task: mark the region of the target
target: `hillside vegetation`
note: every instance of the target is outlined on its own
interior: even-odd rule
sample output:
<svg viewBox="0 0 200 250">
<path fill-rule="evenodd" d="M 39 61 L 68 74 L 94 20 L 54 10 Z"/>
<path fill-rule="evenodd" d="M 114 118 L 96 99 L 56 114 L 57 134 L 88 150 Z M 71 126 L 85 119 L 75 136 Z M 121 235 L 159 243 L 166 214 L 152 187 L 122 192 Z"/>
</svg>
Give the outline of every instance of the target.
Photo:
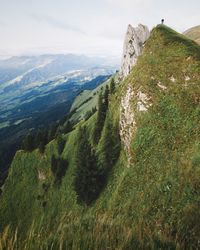
<svg viewBox="0 0 200 250">
<path fill-rule="evenodd" d="M 102 83 L 96 88 L 92 90 L 85 90 L 77 96 L 71 108 L 71 112 L 76 111 L 73 115 L 72 114 L 71 120 L 75 122 L 75 121 L 79 121 L 85 117 L 91 110 L 97 106 L 99 93 L 105 89 L 106 85 L 109 85 L 110 81 L 111 80 L 107 80 Z"/>
<path fill-rule="evenodd" d="M 200 46 L 169 28 L 163 25 L 159 25 L 152 31 L 143 51 L 131 73 L 108 98 L 109 102 L 99 141 L 94 140 L 99 113 L 97 112 L 86 121 L 82 120 L 71 132 L 62 136 L 66 142 L 63 151 L 58 152 L 58 140 L 53 140 L 47 146 L 43 155 L 37 149 L 30 153 L 23 151 L 18 151 L 15 157 L 0 198 L 0 248 L 5 249 L 141 249 L 196 249 L 200 248 L 200 133 Z M 96 181 L 96 187 L 88 175 L 88 181 L 92 186 L 96 195 L 92 202 L 85 202 L 80 196 L 80 187 L 76 188 L 75 184 L 80 173 L 77 163 L 81 164 L 77 152 L 81 153 L 79 145 L 81 126 L 86 136 L 88 152 L 96 154 L 98 173 L 103 173 L 104 186 L 99 187 L 103 182 Z M 131 141 L 130 150 L 131 161 L 129 163 L 123 144 L 119 142 L 121 101 L 130 85 L 133 90 L 133 97 L 130 104 L 135 121 L 134 133 Z M 56 176 L 52 170 L 52 155 L 66 161 L 66 171 L 59 182 L 55 181 Z M 149 103 L 146 111 L 137 110 L 138 102 L 137 96 L 139 92 L 145 93 Z M 85 190 L 91 191 L 89 187 L 84 186 Z M 89 153 L 87 158 L 90 163 Z"/>
</svg>

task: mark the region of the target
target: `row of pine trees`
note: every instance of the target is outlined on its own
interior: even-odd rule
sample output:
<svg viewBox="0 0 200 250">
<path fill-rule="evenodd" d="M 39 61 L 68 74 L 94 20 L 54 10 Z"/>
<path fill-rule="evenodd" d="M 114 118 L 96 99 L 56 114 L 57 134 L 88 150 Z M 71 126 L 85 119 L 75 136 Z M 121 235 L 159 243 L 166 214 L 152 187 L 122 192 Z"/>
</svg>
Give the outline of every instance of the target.
<svg viewBox="0 0 200 250">
<path fill-rule="evenodd" d="M 59 122 L 61 123 L 56 123 L 49 126 L 49 128 L 41 128 L 36 131 L 33 131 L 28 134 L 25 138 L 22 143 L 22 149 L 28 152 L 32 152 L 34 150 L 38 148 L 41 154 L 42 153 L 43 154 L 45 150 L 45 146 L 51 141 L 56 138 L 58 138 L 63 134 L 69 133 L 73 128 L 73 126 L 70 121 L 65 119 L 66 120 Z"/>
<path fill-rule="evenodd" d="M 109 100 L 110 96 L 114 94 L 115 90 L 115 83 L 113 78 L 111 81 L 110 88 L 106 86 L 104 93 L 100 93 L 98 102 L 97 117 L 92 137 L 85 126 L 80 127 L 78 133 L 78 143 L 76 155 L 76 167 L 75 189 L 77 193 L 79 201 L 84 203 L 89 206 L 93 201 L 97 199 L 99 195 L 105 187 L 108 180 L 109 173 L 111 172 L 112 168 L 119 156 L 120 148 L 120 141 L 118 127 L 116 129 L 113 125 L 110 117 L 109 116 Z M 92 138 L 92 145 L 89 139 L 90 135 Z"/>
<path fill-rule="evenodd" d="M 120 148 L 120 141 L 118 127 L 115 128 L 109 115 L 109 99 L 115 92 L 115 82 L 113 78 L 111 79 L 110 88 L 107 84 L 103 93 L 103 89 L 99 95 L 97 108 L 93 108 L 90 113 L 86 114 L 85 120 L 89 119 L 90 116 L 97 112 L 95 125 L 93 131 L 88 131 L 86 126 L 80 126 L 78 132 L 76 156 L 76 174 L 74 183 L 75 191 L 77 192 L 78 200 L 86 205 L 90 205 L 93 201 L 97 199 L 99 195 L 106 185 L 109 174 L 112 168 L 119 156 Z M 58 154 L 51 157 L 51 171 L 54 177 L 54 184 L 60 184 L 68 168 L 68 161 L 62 158 L 62 153 L 64 149 L 66 141 L 63 139 L 62 135 L 72 131 L 73 127 L 69 120 L 65 119 L 58 124 L 53 125 L 48 129 L 39 129 L 37 132 L 28 134 L 23 143 L 23 149 L 30 152 L 37 148 L 38 148 L 41 154 L 43 154 L 45 150 L 45 145 L 55 138 L 57 143 Z"/>
</svg>

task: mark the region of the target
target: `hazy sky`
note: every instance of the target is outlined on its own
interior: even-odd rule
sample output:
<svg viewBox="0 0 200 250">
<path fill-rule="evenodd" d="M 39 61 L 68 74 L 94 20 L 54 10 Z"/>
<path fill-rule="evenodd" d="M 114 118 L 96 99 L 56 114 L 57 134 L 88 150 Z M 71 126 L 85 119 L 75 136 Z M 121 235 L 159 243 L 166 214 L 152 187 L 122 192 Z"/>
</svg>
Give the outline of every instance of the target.
<svg viewBox="0 0 200 250">
<path fill-rule="evenodd" d="M 200 24 L 200 0 L 97 0 L 0 0 L 0 55 L 6 54 L 13 55 L 19 54 L 52 53 L 76 53 L 96 55 L 121 55 L 123 44 L 123 38 L 129 23 L 136 27 L 138 23 L 146 24 L 151 28 L 160 22 L 161 18 L 165 18 L 166 24 L 181 32 L 189 28 Z"/>
</svg>

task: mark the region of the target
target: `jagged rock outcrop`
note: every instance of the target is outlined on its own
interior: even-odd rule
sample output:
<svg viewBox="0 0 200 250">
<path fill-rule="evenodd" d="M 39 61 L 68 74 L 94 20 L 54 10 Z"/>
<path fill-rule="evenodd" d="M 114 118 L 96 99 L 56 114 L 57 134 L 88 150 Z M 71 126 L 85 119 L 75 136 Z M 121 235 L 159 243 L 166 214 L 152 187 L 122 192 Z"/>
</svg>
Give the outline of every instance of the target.
<svg viewBox="0 0 200 250">
<path fill-rule="evenodd" d="M 38 170 L 38 178 L 41 182 L 42 181 L 46 179 L 46 176 L 44 172 L 40 170 Z"/>
<path fill-rule="evenodd" d="M 139 111 L 140 112 L 146 112 L 150 105 L 148 102 L 150 99 L 146 94 L 140 91 L 135 92 L 131 84 L 129 84 L 126 93 L 122 98 L 120 108 L 120 134 L 121 140 L 128 158 L 128 166 L 130 166 L 132 158 L 131 147 L 131 142 L 134 135 L 136 129 L 135 112 Z M 141 24 L 137 26 L 139 27 L 134 28 L 129 24 L 124 43 L 124 47 L 121 67 L 119 76 L 123 80 L 127 76 L 128 76 L 134 65 L 136 64 L 138 56 L 141 54 L 143 47 L 150 35 L 149 28 Z M 133 103 L 133 99 L 135 99 L 137 103 L 137 107 L 135 111 L 130 103 Z"/>
<path fill-rule="evenodd" d="M 120 110 L 120 137 L 125 151 L 127 155 L 128 161 L 128 166 L 130 166 L 131 160 L 132 159 L 131 154 L 131 148 L 130 146 L 133 134 L 134 134 L 136 127 L 135 115 L 132 109 L 132 105 L 131 104 L 132 100 L 134 97 L 134 92 L 132 86 L 129 84 L 125 95 L 124 96 L 121 101 Z"/>
<path fill-rule="evenodd" d="M 125 94 L 122 98 L 121 100 L 120 111 L 120 138 L 127 156 L 128 162 L 128 167 L 131 165 L 132 157 L 131 143 L 137 128 L 136 120 L 135 118 L 136 112 L 144 112 L 148 111 L 148 108 L 152 105 L 150 96 L 140 90 L 138 91 L 133 90 L 133 85 L 129 84 Z M 134 107 L 133 103 L 136 103 L 135 107 Z"/>
<path fill-rule="evenodd" d="M 149 38 L 150 34 L 148 27 L 144 25 L 140 24 L 139 23 L 138 27 L 134 28 L 130 25 L 128 25 L 128 29 L 126 34 L 124 43 L 123 54 L 120 72 L 120 79 L 123 80 L 130 72 L 132 68 L 135 64 L 139 55 L 141 54 L 144 44 L 147 40 Z"/>
</svg>

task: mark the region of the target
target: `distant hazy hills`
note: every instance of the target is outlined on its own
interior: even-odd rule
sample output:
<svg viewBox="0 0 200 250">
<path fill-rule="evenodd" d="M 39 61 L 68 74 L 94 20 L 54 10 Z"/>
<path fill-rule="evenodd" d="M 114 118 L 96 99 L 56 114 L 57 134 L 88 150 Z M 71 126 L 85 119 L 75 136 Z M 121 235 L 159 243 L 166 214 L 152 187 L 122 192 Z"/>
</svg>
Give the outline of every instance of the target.
<svg viewBox="0 0 200 250">
<path fill-rule="evenodd" d="M 75 55 L 71 54 L 63 55 L 52 55 L 30 56 L 11 57 L 11 58 L 4 60 L 0 60 L 0 93 L 1 109 L 8 108 L 16 102 L 17 98 L 22 98 L 22 96 L 37 91 L 37 95 L 42 93 L 48 91 L 58 85 L 65 84 L 71 79 L 75 82 L 83 83 L 91 80 L 100 75 L 111 75 L 117 68 L 116 64 L 108 59 L 101 57 L 89 57 L 82 55 Z"/>
<path fill-rule="evenodd" d="M 200 25 L 193 27 L 184 32 L 183 34 L 189 38 L 195 41 L 199 44 L 200 44 Z"/>
<path fill-rule="evenodd" d="M 42 80 L 60 75 L 70 71 L 87 69 L 95 67 L 104 67 L 110 65 L 116 64 L 107 59 L 102 57 L 89 57 L 82 55 L 77 55 L 69 54 L 65 55 L 59 54 L 57 55 L 52 55 L 30 56 L 26 56 L 12 57 L 8 59 L 4 60 L 0 60 L 0 84 L 2 87 L 2 84 L 7 85 L 14 83 L 18 83 L 22 79 L 26 78 L 26 83 L 29 83 Z"/>
</svg>

